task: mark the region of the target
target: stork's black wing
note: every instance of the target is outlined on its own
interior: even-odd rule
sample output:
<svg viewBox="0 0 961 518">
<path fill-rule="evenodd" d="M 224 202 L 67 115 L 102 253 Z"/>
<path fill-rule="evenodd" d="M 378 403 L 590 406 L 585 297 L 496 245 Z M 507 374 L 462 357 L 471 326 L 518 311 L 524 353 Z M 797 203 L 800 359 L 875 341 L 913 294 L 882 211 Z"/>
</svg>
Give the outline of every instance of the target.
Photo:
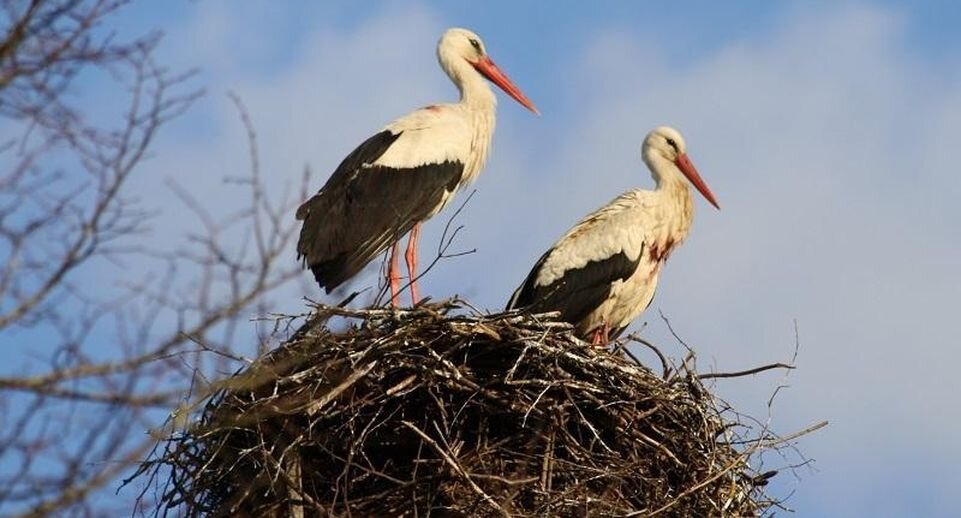
<svg viewBox="0 0 961 518">
<path fill-rule="evenodd" d="M 525 308 L 534 313 L 557 311 L 561 313 L 560 320 L 576 324 L 601 305 L 611 294 L 612 286 L 615 281 L 628 279 L 636 270 L 643 254 L 638 254 L 637 258 L 631 259 L 626 252 L 620 252 L 603 259 L 591 261 L 581 267 L 566 270 L 561 277 L 546 285 L 539 284 L 538 280 L 541 276 L 541 271 L 553 251 L 551 249 L 540 258 L 520 288 L 515 291 L 507 306 L 507 310 Z"/>
<path fill-rule="evenodd" d="M 463 173 L 463 163 L 450 161 L 401 168 L 373 165 L 402 134 L 385 130 L 368 139 L 346 157 L 321 190 L 297 209 L 297 219 L 304 221 L 297 249 L 298 255 L 312 271 L 319 285 L 329 292 L 356 274 L 375 257 L 409 231 L 414 224 L 426 218 L 457 186 Z"/>
</svg>

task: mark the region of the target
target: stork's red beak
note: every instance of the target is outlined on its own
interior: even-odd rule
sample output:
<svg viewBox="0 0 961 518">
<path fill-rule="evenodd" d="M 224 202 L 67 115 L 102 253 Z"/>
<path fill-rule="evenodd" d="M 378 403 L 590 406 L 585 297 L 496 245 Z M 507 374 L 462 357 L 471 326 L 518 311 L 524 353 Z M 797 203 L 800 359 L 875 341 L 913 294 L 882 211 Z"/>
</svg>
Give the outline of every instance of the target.
<svg viewBox="0 0 961 518">
<path fill-rule="evenodd" d="M 701 194 L 716 208 L 721 210 L 713 194 L 699 174 L 697 170 L 686 154 L 680 153 L 676 159 L 675 164 Z"/>
<path fill-rule="evenodd" d="M 489 57 L 485 56 L 476 62 L 471 63 L 475 69 L 485 77 L 499 87 L 506 93 L 522 105 L 534 113 L 540 116 L 540 113 L 534 105 L 523 93 L 496 65 Z"/>
</svg>

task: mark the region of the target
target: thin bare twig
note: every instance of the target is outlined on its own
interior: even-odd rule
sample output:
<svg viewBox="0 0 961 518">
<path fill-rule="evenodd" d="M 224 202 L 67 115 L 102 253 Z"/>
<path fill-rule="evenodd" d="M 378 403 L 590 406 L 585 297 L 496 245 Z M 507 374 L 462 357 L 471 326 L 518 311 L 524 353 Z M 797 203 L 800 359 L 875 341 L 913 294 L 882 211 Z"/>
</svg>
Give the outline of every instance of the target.
<svg viewBox="0 0 961 518">
<path fill-rule="evenodd" d="M 786 369 L 791 370 L 796 368 L 796 366 L 778 362 L 741 371 L 729 372 L 717 372 L 703 373 L 696 375 L 700 379 L 723 378 L 730 378 L 746 376 L 774 369 Z"/>
</svg>

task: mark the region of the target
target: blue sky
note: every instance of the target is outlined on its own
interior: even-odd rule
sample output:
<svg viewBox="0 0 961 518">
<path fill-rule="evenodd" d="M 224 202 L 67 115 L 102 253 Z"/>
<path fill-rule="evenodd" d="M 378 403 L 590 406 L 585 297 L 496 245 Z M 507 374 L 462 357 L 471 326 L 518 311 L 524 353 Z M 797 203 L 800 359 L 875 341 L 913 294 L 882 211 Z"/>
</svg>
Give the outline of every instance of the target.
<svg viewBox="0 0 961 518">
<path fill-rule="evenodd" d="M 501 95 L 493 155 L 460 222 L 466 227 L 458 242 L 478 253 L 442 263 L 425 281 L 423 291 L 438 298 L 461 293 L 482 307 L 499 308 L 542 251 L 577 219 L 627 188 L 651 184 L 639 155 L 640 140 L 653 126 L 670 123 L 685 133 L 690 154 L 724 208 L 718 212 L 699 202 L 693 233 L 668 264 L 652 309 L 637 322 L 653 341 L 672 343 L 656 312 L 663 311 L 685 339 L 699 350 L 702 369 L 736 370 L 791 357 L 796 320 L 800 337 L 799 369 L 789 376 L 772 415 L 774 429 L 787 433 L 826 418 L 832 425 L 799 443 L 816 467 L 778 476 L 773 489 L 803 516 L 952 516 L 961 460 L 957 333 L 953 326 L 961 287 L 961 190 L 957 162 L 961 111 L 961 4 L 950 2 L 371 2 L 251 2 L 205 1 L 142 3 L 119 16 L 120 32 L 134 34 L 156 27 L 166 34 L 159 59 L 174 68 L 198 68 L 208 95 L 186 116 L 168 125 L 136 187 L 162 212 L 155 231 L 156 239 L 178 239 L 189 222 L 164 184 L 170 177 L 190 186 L 222 214 L 235 208 L 220 179 L 247 167 L 244 134 L 225 92 L 234 91 L 245 101 L 259 133 L 263 166 L 278 186 L 296 181 L 306 163 L 314 169 L 314 190 L 352 147 L 394 118 L 424 104 L 455 99 L 455 91 L 436 64 L 434 45 L 444 28 L 461 25 L 478 31 L 493 57 L 544 113 L 538 119 Z M 779 373 L 716 384 L 717 393 L 737 406 L 764 417 L 767 397 L 784 380 Z M 305 272 L 304 281 L 277 304 L 295 310 L 302 295 L 319 296 Z M 450 209 L 427 226 L 424 247 L 436 242 Z M 90 110 L 102 108 L 94 94 Z"/>
</svg>

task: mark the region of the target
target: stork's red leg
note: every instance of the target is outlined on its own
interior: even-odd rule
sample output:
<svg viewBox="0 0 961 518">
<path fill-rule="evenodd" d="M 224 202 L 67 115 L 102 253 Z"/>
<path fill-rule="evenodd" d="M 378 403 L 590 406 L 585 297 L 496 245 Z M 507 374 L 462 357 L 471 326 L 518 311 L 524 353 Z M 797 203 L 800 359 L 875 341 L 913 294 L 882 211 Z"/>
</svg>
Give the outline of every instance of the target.
<svg viewBox="0 0 961 518">
<path fill-rule="evenodd" d="M 396 241 L 391 250 L 388 269 L 388 279 L 391 295 L 391 303 L 393 307 L 399 307 L 400 276 L 399 267 L 399 245 Z"/>
<path fill-rule="evenodd" d="M 592 334 L 592 338 L 591 342 L 593 346 L 599 347 L 603 347 L 607 345 L 610 341 L 609 337 L 610 325 L 605 321 L 600 327 L 596 328 Z"/>
<path fill-rule="evenodd" d="M 602 328 L 598 327 L 593 331 L 592 335 L 591 344 L 596 347 L 602 345 Z"/>
<path fill-rule="evenodd" d="M 416 305 L 420 299 L 416 282 L 417 250 L 417 241 L 419 236 L 420 222 L 413 226 L 408 239 L 408 244 L 405 256 L 409 277 L 410 288 L 412 301 L 412 305 Z"/>
</svg>

